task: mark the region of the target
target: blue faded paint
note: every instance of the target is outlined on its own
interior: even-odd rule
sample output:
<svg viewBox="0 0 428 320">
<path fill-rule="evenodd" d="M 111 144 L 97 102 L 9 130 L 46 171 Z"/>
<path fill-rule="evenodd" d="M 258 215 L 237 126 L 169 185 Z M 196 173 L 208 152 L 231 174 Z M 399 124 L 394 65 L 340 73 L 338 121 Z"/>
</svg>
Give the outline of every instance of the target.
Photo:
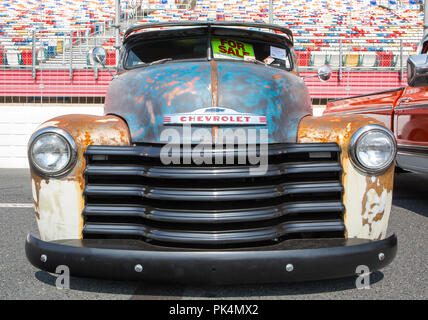
<svg viewBox="0 0 428 320">
<path fill-rule="evenodd" d="M 308 91 L 304 82 L 301 78 L 291 73 L 275 68 L 260 65 L 244 63 L 228 62 L 217 62 L 218 66 L 218 79 L 219 105 L 229 107 L 235 109 L 240 112 L 258 114 L 267 116 L 267 123 L 270 143 L 296 142 L 296 137 L 299 123 L 301 118 L 311 113 L 311 103 Z"/>
<path fill-rule="evenodd" d="M 159 142 L 160 132 L 162 128 L 163 115 L 178 112 L 188 112 L 211 105 L 211 94 L 210 90 L 211 80 L 210 66 L 206 63 L 200 63 L 186 62 L 145 67 L 126 72 L 120 76 L 111 83 L 106 96 L 105 110 L 106 114 L 116 114 L 125 119 L 128 124 L 134 142 Z"/>
<path fill-rule="evenodd" d="M 225 61 L 219 61 L 213 62 L 205 61 L 191 62 L 184 62 L 173 62 L 135 69 L 124 73 L 111 83 L 106 98 L 106 113 L 118 115 L 125 119 L 129 126 L 133 142 L 142 142 L 153 143 L 160 142 L 160 132 L 167 127 L 174 127 L 180 130 L 180 126 L 173 125 L 163 126 L 163 115 L 168 114 L 190 112 L 202 108 L 219 106 L 233 109 L 239 112 L 266 115 L 268 122 L 267 126 L 261 126 L 251 127 L 259 129 L 267 128 L 269 133 L 269 143 L 296 142 L 298 125 L 301 118 L 311 113 L 311 106 L 308 91 L 302 79 L 294 74 L 275 68 L 245 62 Z"/>
</svg>

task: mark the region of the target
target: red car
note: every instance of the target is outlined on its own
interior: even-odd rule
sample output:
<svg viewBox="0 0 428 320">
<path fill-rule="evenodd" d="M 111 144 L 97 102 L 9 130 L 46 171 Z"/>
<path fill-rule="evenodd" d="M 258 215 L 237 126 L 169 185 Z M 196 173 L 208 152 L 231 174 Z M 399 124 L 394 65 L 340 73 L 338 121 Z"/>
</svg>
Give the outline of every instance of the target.
<svg viewBox="0 0 428 320">
<path fill-rule="evenodd" d="M 367 115 L 383 122 L 394 134 L 397 140 L 398 149 L 397 160 L 398 167 L 409 171 L 423 173 L 428 173 L 428 53 L 428 35 L 422 39 L 416 55 L 409 57 L 407 64 L 407 73 L 408 85 L 402 88 L 365 95 L 356 96 L 344 99 L 336 100 L 328 103 L 323 115 L 336 114 L 354 114 Z"/>
</svg>

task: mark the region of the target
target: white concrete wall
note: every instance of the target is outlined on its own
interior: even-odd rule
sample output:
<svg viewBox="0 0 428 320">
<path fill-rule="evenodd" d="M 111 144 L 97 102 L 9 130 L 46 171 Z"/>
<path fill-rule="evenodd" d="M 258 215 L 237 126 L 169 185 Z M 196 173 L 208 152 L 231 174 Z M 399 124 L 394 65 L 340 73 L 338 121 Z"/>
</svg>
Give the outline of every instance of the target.
<svg viewBox="0 0 428 320">
<path fill-rule="evenodd" d="M 103 105 L 42 105 L 13 105 L 0 105 L 0 168 L 28 168 L 27 151 L 27 144 L 31 135 L 40 124 L 54 117 L 67 114 L 81 114 L 102 115 L 104 111 Z"/>
<path fill-rule="evenodd" d="M 326 107 L 327 106 L 313 106 L 313 116 L 322 116 L 323 113 Z"/>
</svg>

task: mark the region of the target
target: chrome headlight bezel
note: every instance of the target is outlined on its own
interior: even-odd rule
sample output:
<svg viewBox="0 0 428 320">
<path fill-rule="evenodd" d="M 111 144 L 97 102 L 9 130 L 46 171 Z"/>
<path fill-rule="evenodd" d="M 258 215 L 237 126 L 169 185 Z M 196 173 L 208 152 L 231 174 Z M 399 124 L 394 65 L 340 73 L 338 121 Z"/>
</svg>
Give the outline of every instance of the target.
<svg viewBox="0 0 428 320">
<path fill-rule="evenodd" d="M 27 153 L 30 165 L 30 167 L 40 175 L 40 176 L 49 178 L 53 177 L 58 178 L 63 176 L 69 173 L 76 163 L 77 157 L 77 148 L 75 142 L 73 138 L 69 133 L 62 129 L 54 127 L 47 127 L 39 130 L 34 133 L 31 137 L 28 144 L 28 149 Z M 34 160 L 32 156 L 32 152 L 34 144 L 44 135 L 56 135 L 65 141 L 68 147 L 70 154 L 69 159 L 67 163 L 63 168 L 59 170 L 54 172 L 45 170 L 37 164 Z"/>
<path fill-rule="evenodd" d="M 369 174 L 378 175 L 383 173 L 388 170 L 395 160 L 397 152 L 396 140 L 392 132 L 386 128 L 380 125 L 374 124 L 370 124 L 362 127 L 357 130 L 353 135 L 350 142 L 350 149 L 349 151 L 351 158 L 352 163 L 360 170 L 364 172 Z M 356 152 L 358 144 L 364 136 L 373 132 L 380 132 L 384 134 L 391 141 L 391 145 L 393 149 L 392 155 L 390 159 L 381 166 L 376 168 L 368 167 L 361 162 L 358 157 Z"/>
</svg>

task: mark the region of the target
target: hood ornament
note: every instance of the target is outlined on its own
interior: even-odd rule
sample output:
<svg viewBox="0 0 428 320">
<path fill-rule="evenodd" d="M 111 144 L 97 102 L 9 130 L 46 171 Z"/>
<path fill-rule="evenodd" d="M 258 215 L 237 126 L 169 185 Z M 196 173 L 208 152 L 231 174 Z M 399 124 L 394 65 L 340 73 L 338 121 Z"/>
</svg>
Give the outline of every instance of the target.
<svg viewBox="0 0 428 320">
<path fill-rule="evenodd" d="M 247 113 L 241 113 L 229 108 L 217 107 L 210 107 L 208 108 L 203 108 L 187 113 L 166 114 L 163 118 L 163 124 L 168 125 L 183 125 L 185 124 L 198 125 L 266 125 L 267 121 L 266 116 Z"/>
</svg>

